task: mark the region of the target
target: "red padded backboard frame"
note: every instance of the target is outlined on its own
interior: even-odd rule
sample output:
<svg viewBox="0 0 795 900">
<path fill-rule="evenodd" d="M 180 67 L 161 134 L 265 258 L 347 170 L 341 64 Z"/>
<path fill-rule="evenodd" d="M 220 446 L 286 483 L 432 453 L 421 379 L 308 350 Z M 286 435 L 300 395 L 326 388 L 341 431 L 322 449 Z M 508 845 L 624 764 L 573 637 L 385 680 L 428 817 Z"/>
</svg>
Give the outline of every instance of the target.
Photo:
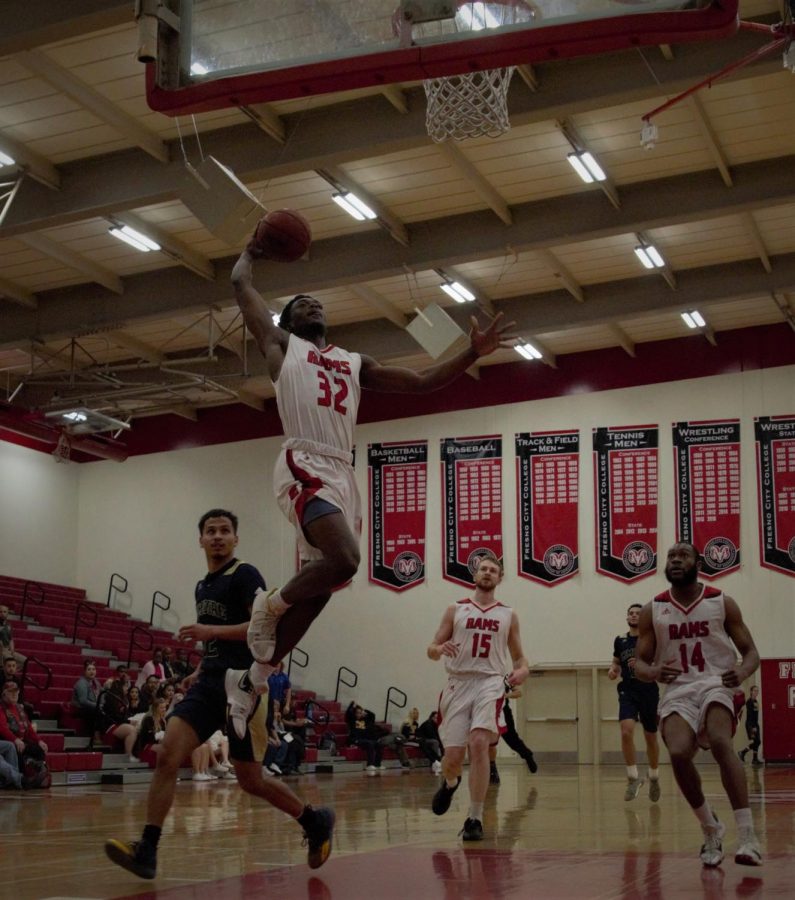
<svg viewBox="0 0 795 900">
<path fill-rule="evenodd" d="M 739 27 L 738 0 L 723 0 L 703 9 L 640 14 L 578 22 L 451 42 L 406 48 L 269 71 L 208 80 L 175 89 L 165 89 L 156 83 L 156 64 L 147 65 L 147 100 L 152 109 L 170 115 L 203 112 L 231 106 L 238 106 L 456 74 L 468 71 L 542 62 L 605 53 L 647 45 L 672 44 L 723 38 L 735 34 Z"/>
</svg>

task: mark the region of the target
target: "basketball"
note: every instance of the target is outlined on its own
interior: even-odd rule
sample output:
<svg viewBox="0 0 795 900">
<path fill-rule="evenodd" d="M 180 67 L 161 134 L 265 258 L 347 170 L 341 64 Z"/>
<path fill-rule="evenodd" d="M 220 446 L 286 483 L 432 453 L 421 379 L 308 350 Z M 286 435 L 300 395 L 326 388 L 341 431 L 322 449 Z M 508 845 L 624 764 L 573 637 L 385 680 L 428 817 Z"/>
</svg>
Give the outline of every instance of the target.
<svg viewBox="0 0 795 900">
<path fill-rule="evenodd" d="M 311 230 L 308 222 L 298 211 L 290 209 L 281 209 L 269 212 L 258 223 L 253 240 L 257 247 L 262 251 L 266 258 L 282 262 L 290 262 L 301 258 L 311 246 Z"/>
</svg>

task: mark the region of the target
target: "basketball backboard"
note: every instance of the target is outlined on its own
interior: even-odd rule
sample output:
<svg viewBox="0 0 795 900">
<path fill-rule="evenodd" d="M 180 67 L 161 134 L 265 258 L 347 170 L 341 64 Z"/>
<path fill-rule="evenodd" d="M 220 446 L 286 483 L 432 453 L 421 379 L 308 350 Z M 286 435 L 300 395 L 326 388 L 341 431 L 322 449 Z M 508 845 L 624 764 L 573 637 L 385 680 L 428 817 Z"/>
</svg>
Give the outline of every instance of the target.
<svg viewBox="0 0 795 900">
<path fill-rule="evenodd" d="M 149 105 L 154 109 L 173 115 L 394 83 L 606 52 L 642 45 L 678 43 L 731 35 L 738 27 L 738 0 L 504 0 L 500 3 L 457 0 L 222 0 L 139 0 L 141 39 L 140 59 L 150 62 L 147 75 Z"/>
</svg>

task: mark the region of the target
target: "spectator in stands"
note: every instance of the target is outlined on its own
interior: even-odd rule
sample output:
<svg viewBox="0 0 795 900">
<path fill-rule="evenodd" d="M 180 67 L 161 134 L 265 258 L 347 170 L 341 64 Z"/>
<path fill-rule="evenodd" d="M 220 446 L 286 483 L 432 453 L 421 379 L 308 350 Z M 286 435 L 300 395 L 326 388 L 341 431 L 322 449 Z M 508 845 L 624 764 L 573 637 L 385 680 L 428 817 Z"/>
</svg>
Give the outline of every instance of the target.
<svg viewBox="0 0 795 900">
<path fill-rule="evenodd" d="M 363 708 L 352 700 L 345 712 L 345 720 L 348 726 L 348 743 L 365 751 L 367 757 L 366 768 L 368 775 L 374 776 L 380 772 L 383 748 L 379 741 L 383 734 L 376 723 L 374 713 Z"/>
<path fill-rule="evenodd" d="M 178 646 L 176 650 L 176 657 L 171 663 L 171 667 L 178 684 L 193 673 L 194 669 L 189 663 L 186 648 Z"/>
<path fill-rule="evenodd" d="M 287 732 L 282 720 L 280 704 L 276 701 L 269 698 L 269 711 L 267 720 L 268 728 L 268 744 L 263 762 L 264 769 L 271 775 L 282 775 L 281 761 L 283 762 L 287 752 L 287 746 L 283 741 L 284 736 Z"/>
<path fill-rule="evenodd" d="M 15 681 L 9 680 L 4 683 L 0 697 L 0 740 L 6 740 L 14 743 L 20 758 L 20 768 L 24 773 L 26 757 L 36 760 L 45 761 L 48 748 L 47 744 L 39 739 L 37 732 L 18 699 L 19 687 Z"/>
<path fill-rule="evenodd" d="M 282 714 L 282 722 L 287 732 L 283 739 L 287 745 L 287 750 L 282 768 L 284 774 L 302 774 L 301 767 L 306 754 L 307 728 L 310 723 L 307 718 L 297 716 L 294 707 L 284 710 Z"/>
<path fill-rule="evenodd" d="M 133 716 L 139 714 L 145 714 L 147 711 L 147 707 L 143 701 L 140 690 L 136 685 L 131 684 L 127 694 L 127 698 L 129 711 L 129 716 Z"/>
<path fill-rule="evenodd" d="M 441 762 L 442 754 L 438 739 L 431 737 L 425 737 L 420 730 L 422 726 L 419 722 L 419 710 L 415 707 L 410 710 L 408 718 L 403 723 L 401 732 L 408 745 L 417 745 L 431 763 L 432 772 L 438 775 L 441 771 Z"/>
<path fill-rule="evenodd" d="M 143 665 L 139 673 L 136 684 L 140 689 L 151 676 L 157 676 L 158 685 L 166 679 L 165 669 L 163 665 L 163 653 L 161 648 L 155 648 L 152 659 Z"/>
<path fill-rule="evenodd" d="M 417 735 L 422 738 L 428 740 L 434 740 L 438 744 L 439 750 L 443 757 L 444 751 L 444 747 L 438 732 L 439 714 L 438 710 L 432 710 L 429 714 L 428 718 L 420 725 L 417 731 Z"/>
<path fill-rule="evenodd" d="M 20 665 L 25 661 L 26 657 L 16 652 L 9 618 L 10 611 L 8 606 L 4 604 L 0 604 L 0 659 L 4 661 L 7 656 L 13 656 Z"/>
<path fill-rule="evenodd" d="M 103 689 L 110 689 L 114 681 L 119 680 L 125 688 L 125 695 L 130 683 L 130 678 L 126 664 L 118 664 L 115 669 L 115 674 L 111 674 L 103 684 Z"/>
<path fill-rule="evenodd" d="M 229 742 L 227 737 L 221 730 L 217 730 L 210 737 L 207 742 L 210 752 L 210 762 L 211 764 L 210 773 L 219 778 L 234 778 L 233 766 L 230 761 L 229 754 Z"/>
<path fill-rule="evenodd" d="M 3 661 L 2 671 L 0 671 L 0 689 L 1 689 L 6 680 L 15 680 L 19 685 L 20 681 L 18 673 L 18 665 L 15 657 L 9 655 Z"/>
<path fill-rule="evenodd" d="M 161 698 L 154 698 L 148 713 L 142 718 L 132 754 L 139 759 L 149 751 L 158 754 L 165 729 L 166 701 Z"/>
<path fill-rule="evenodd" d="M 93 737 L 95 730 L 95 723 L 98 697 L 102 689 L 101 683 L 96 676 L 96 662 L 92 659 L 87 659 L 84 663 L 83 675 L 75 683 L 71 700 L 74 713 L 87 722 L 89 728 L 89 732 Z"/>
<path fill-rule="evenodd" d="M 153 674 L 146 679 L 141 689 L 141 697 L 145 710 L 148 712 L 156 698 L 160 686 L 160 682 L 157 676 Z"/>
<path fill-rule="evenodd" d="M 172 683 L 166 682 L 159 686 L 156 694 L 157 698 L 166 700 L 167 706 L 167 713 L 173 704 L 173 699 L 176 692 L 175 687 Z"/>
<path fill-rule="evenodd" d="M 19 757 L 15 743 L 7 740 L 0 740 L 0 788 L 8 788 L 21 789 L 23 786 L 22 774 L 19 767 Z"/>
<path fill-rule="evenodd" d="M 162 665 L 166 681 L 175 685 L 178 680 L 173 668 L 173 652 L 171 647 L 167 646 L 162 648 Z"/>
<path fill-rule="evenodd" d="M 268 690 L 271 700 L 279 704 L 281 712 L 284 713 L 290 709 L 292 701 L 292 691 L 290 679 L 284 671 L 284 666 L 283 662 L 279 662 L 274 671 L 268 678 Z"/>
<path fill-rule="evenodd" d="M 116 679 L 111 683 L 110 687 L 102 691 L 99 698 L 97 712 L 97 729 L 102 735 L 104 741 L 111 744 L 117 740 L 123 741 L 124 751 L 132 762 L 138 761 L 133 752 L 137 736 L 138 729 L 127 720 L 130 714 L 127 696 L 125 695 L 124 682 L 120 679 Z"/>
</svg>

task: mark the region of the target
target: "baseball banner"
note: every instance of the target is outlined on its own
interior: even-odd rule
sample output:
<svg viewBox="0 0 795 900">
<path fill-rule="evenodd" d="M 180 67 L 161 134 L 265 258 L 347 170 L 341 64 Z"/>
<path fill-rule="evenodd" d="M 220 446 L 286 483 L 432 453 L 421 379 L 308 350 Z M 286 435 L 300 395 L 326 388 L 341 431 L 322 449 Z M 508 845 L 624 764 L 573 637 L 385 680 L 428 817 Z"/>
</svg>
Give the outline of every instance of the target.
<svg viewBox="0 0 795 900">
<path fill-rule="evenodd" d="M 740 425 L 738 419 L 682 422 L 673 424 L 673 440 L 677 489 L 677 540 L 691 542 L 700 550 L 702 557 L 701 575 L 708 579 L 716 578 L 740 568 Z"/>
<path fill-rule="evenodd" d="M 658 502 L 658 426 L 643 425 L 623 428 L 603 427 L 593 429 L 594 482 L 596 521 L 596 571 L 627 583 L 647 577 L 655 572 L 657 564 Z"/>
<path fill-rule="evenodd" d="M 759 505 L 760 552 L 762 565 L 795 577 L 795 416 L 756 417 L 755 424 L 756 458 Z"/>
<path fill-rule="evenodd" d="M 579 569 L 578 542 L 579 440 L 579 431 L 518 433 L 515 438 L 516 448 L 518 543 L 519 575 L 550 587 L 563 582 L 577 574 Z"/>
<path fill-rule="evenodd" d="M 480 556 L 487 549 L 502 559 L 502 517 L 501 484 L 502 442 L 499 436 L 441 439 L 441 457 L 444 519 L 443 525 L 444 563 L 443 578 L 469 587 L 474 584 L 473 573 Z"/>
<path fill-rule="evenodd" d="M 369 581 L 398 592 L 415 586 L 424 581 L 425 569 L 427 456 L 427 441 L 368 444 L 368 471 L 370 514 L 369 541 Z"/>
</svg>

